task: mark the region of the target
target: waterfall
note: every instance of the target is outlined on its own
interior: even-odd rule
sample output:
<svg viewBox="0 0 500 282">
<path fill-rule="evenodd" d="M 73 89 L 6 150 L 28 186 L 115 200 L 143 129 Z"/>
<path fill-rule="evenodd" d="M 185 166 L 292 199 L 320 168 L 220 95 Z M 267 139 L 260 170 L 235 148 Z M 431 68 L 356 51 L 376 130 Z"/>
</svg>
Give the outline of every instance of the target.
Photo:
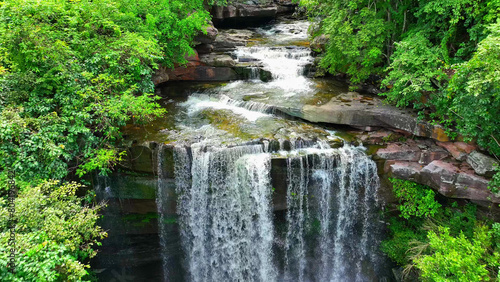
<svg viewBox="0 0 500 282">
<path fill-rule="evenodd" d="M 311 137 L 302 135 L 285 125 L 270 130 L 276 140 L 248 140 L 228 139 L 230 130 L 207 134 L 204 127 L 215 128 L 219 120 L 211 121 L 209 117 L 220 110 L 230 117 L 223 120 L 229 124 L 235 122 L 247 132 L 263 132 L 278 111 L 274 105 L 287 105 L 276 100 L 297 101 L 314 93 L 314 82 L 303 75 L 305 67 L 312 62 L 311 51 L 299 42 L 307 40 L 307 21 L 294 24 L 279 24 L 270 29 L 258 30 L 264 37 L 262 45 L 238 48 L 235 52 L 237 58 L 255 58 L 263 68 L 272 73 L 273 79 L 268 83 L 257 80 L 259 68 L 252 68 L 251 81 L 238 81 L 201 93 L 193 94 L 184 102 L 177 104 L 183 109 L 179 115 L 184 132 L 193 132 L 196 138 L 190 139 L 190 145 L 176 145 L 173 152 L 180 239 L 183 252 L 185 279 L 189 281 L 319 281 L 370 281 L 379 274 L 377 233 L 380 228 L 377 218 L 377 195 L 379 184 L 376 166 L 360 147 L 331 148 L 322 135 Z M 162 251 L 166 252 L 162 210 L 165 204 L 161 198 L 157 202 L 160 218 L 160 232 Z M 159 170 L 158 197 L 169 197 L 161 191 L 163 173 Z M 164 254 L 164 269 L 168 268 L 168 255 Z M 265 42 L 272 37 L 272 46 Z M 169 274 L 165 269 L 166 281 Z M 160 170 L 164 167 L 159 163 Z"/>
<path fill-rule="evenodd" d="M 269 172 L 271 155 L 263 152 L 262 145 L 241 146 L 230 148 L 222 148 L 206 147 L 200 144 L 193 144 L 190 149 L 179 147 L 174 151 L 177 192 L 180 196 L 178 210 L 181 220 L 181 232 L 183 246 L 186 253 L 186 262 L 190 281 L 274 281 L 276 274 L 272 260 L 273 227 L 271 213 L 271 189 Z"/>
<path fill-rule="evenodd" d="M 243 108 L 252 111 L 269 114 L 273 114 L 276 112 L 275 107 L 272 106 L 267 104 L 258 102 L 250 101 L 239 101 L 231 98 L 225 95 L 220 95 L 220 103 L 222 103 L 230 106 Z"/>
<path fill-rule="evenodd" d="M 376 250 L 378 242 L 374 239 L 377 228 L 375 213 L 377 189 L 379 185 L 376 164 L 357 148 L 346 147 L 338 149 L 302 149 L 294 156 L 287 158 L 288 179 L 287 200 L 288 209 L 286 217 L 287 223 L 284 281 L 367 281 L 363 273 L 367 271 L 375 271 L 377 261 Z"/>
<path fill-rule="evenodd" d="M 271 72 L 273 79 L 271 82 L 262 85 L 263 87 L 272 88 L 280 88 L 291 93 L 301 92 L 310 90 L 311 82 L 303 75 L 306 65 L 311 64 L 313 60 L 310 49 L 303 47 L 277 47 L 257 46 L 255 47 L 239 47 L 235 52 L 235 56 L 239 58 L 247 58 L 249 57 L 261 61 L 265 70 Z"/>
</svg>

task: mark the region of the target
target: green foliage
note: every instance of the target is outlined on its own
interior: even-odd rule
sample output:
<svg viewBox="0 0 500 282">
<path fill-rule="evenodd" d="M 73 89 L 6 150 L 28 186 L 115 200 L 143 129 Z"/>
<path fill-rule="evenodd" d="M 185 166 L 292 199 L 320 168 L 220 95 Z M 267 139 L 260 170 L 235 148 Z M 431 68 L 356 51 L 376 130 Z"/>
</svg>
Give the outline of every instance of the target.
<svg viewBox="0 0 500 282">
<path fill-rule="evenodd" d="M 105 234 L 96 224 L 98 207 L 89 206 L 95 194 L 90 193 L 80 200 L 74 193 L 81 186 L 74 184 L 59 185 L 44 180 L 80 177 L 96 169 L 104 173 L 124 155 L 119 149 L 121 145 L 121 128 L 129 123 L 144 124 L 162 115 L 164 111 L 157 103 L 158 97 L 153 96 L 154 86 L 151 77 L 160 64 L 169 67 L 186 62 L 185 56 L 192 51 L 191 46 L 194 36 L 207 25 L 209 14 L 204 8 L 204 1 L 156 0 L 133 1 L 129 0 L 8 0 L 0 3 L 0 196 L 5 195 L 6 171 L 15 170 L 17 182 L 22 189 L 20 196 L 16 201 L 16 243 L 18 272 L 13 276 L 6 270 L 8 241 L 6 199 L 0 197 L 0 281 L 80 281 L 87 275 L 88 259 L 96 254 L 94 247 Z"/>
<path fill-rule="evenodd" d="M 418 32 L 414 34 L 409 33 L 406 38 L 396 44 L 396 50 L 392 57 L 392 62 L 387 70 L 388 74 L 382 83 L 387 85 L 391 85 L 391 91 L 382 94 L 387 96 L 387 100 L 401 107 L 409 106 L 411 103 L 416 108 L 422 108 L 427 99 L 422 96 L 441 88 L 441 81 L 445 80 L 446 76 L 442 69 L 444 62 L 437 46 L 432 46 L 432 43 L 428 40 L 428 36 L 422 32 Z"/>
<path fill-rule="evenodd" d="M 500 121 L 498 118 L 500 114 L 500 22 L 489 26 L 490 34 L 483 40 L 478 45 L 477 51 L 469 61 L 455 66 L 456 73 L 451 80 L 448 88 L 446 91 L 446 97 L 442 98 L 440 107 L 442 114 L 448 117 L 447 122 L 455 124 L 458 131 L 470 140 L 475 139 L 479 145 L 487 149 L 498 156 L 500 156 Z"/>
<path fill-rule="evenodd" d="M 417 109 L 431 110 L 430 118 L 435 122 L 444 124 L 448 129 L 451 137 L 457 137 L 457 132 L 469 140 L 474 140 L 492 154 L 500 156 L 500 100 L 498 93 L 500 88 L 500 23 L 498 23 L 500 12 L 500 0 L 450 0 L 410 1 L 357 0 L 337 1 L 302 0 L 300 4 L 307 8 L 311 19 L 319 22 L 320 29 L 312 36 L 327 35 L 330 39 L 319 66 L 334 74 L 341 73 L 347 74 L 354 84 L 370 79 L 371 83 L 379 83 L 388 91 L 380 95 L 386 96 L 388 101 L 400 107 L 412 106 Z M 494 192 L 500 185 L 499 174 L 489 186 Z M 381 82 L 377 77 L 372 75 L 382 75 Z M 424 111 L 419 116 L 424 117 Z"/>
<path fill-rule="evenodd" d="M 420 276 L 419 280 L 428 281 L 475 281 L 490 280 L 497 277 L 500 264 L 500 225 L 496 223 L 490 223 L 476 219 L 476 205 L 470 204 L 461 207 L 455 202 L 448 207 L 442 208 L 434 199 L 434 193 L 424 193 L 430 189 L 408 181 L 390 179 L 394 186 L 394 192 L 400 203 L 398 217 L 390 217 L 390 238 L 382 242 L 381 248 L 390 258 L 400 265 L 405 267 L 403 274 L 408 275 Z"/>
<path fill-rule="evenodd" d="M 95 246 L 99 245 L 97 240 L 105 237 L 106 233 L 99 227 L 95 225 L 99 217 L 98 212 L 103 206 L 82 205 L 81 199 L 74 194 L 81 186 L 74 183 L 61 185 L 56 181 L 49 181 L 35 187 L 31 187 L 23 190 L 15 201 L 16 209 L 15 217 L 17 221 L 16 230 L 16 274 L 11 274 L 7 268 L 9 249 L 8 240 L 10 235 L 7 223 L 8 219 L 8 207 L 6 199 L 0 199 L 0 280 L 5 281 L 79 281 L 88 274 L 86 269 L 89 265 L 81 262 L 96 255 Z"/>
<path fill-rule="evenodd" d="M 433 217 L 439 210 L 441 206 L 434 198 L 436 193 L 431 189 L 417 183 L 404 180 L 390 178 L 390 180 L 393 185 L 393 190 L 395 195 L 400 202 L 399 209 L 403 218 L 408 219 L 411 217 Z"/>
<path fill-rule="evenodd" d="M 117 147 L 121 137 L 120 128 L 128 123 L 146 123 L 164 113 L 152 95 L 154 87 L 151 77 L 159 63 L 170 67 L 177 63 L 185 63 L 185 54 L 193 51 L 190 46 L 194 36 L 206 26 L 208 15 L 201 0 L 191 1 L 156 0 L 140 1 L 122 0 L 72 1 L 56 0 L 46 1 L 24 0 L 13 0 L 0 3 L 0 170 L 13 167 L 20 179 L 35 181 L 39 179 L 60 179 L 71 173 L 82 175 L 97 168 L 104 171 L 119 159 Z"/>
<path fill-rule="evenodd" d="M 497 268 L 500 264 L 498 253 L 491 255 L 489 251 L 491 247 L 491 233 L 486 226 L 477 226 L 474 231 L 474 237 L 470 239 L 466 238 L 463 233 L 456 237 L 451 236 L 448 228 L 442 228 L 441 226 L 437 232 L 431 231 L 428 232 L 429 247 L 431 254 L 427 255 L 423 255 L 415 260 L 416 266 L 421 272 L 421 276 L 426 281 L 442 281 L 450 279 L 454 281 L 478 281 L 489 280 L 490 272 L 486 269 L 487 265 L 493 268 Z"/>
<path fill-rule="evenodd" d="M 408 254 L 409 248 L 415 242 L 420 242 L 425 241 L 426 233 L 421 227 L 423 223 L 422 219 L 413 219 L 410 221 L 403 220 L 394 217 L 390 219 L 390 223 L 389 227 L 390 231 L 390 239 L 384 240 L 381 245 L 381 249 L 385 254 L 399 265 L 404 266 L 411 264 L 411 259 Z"/>
<path fill-rule="evenodd" d="M 336 73 L 340 72 L 348 74 L 353 82 L 359 82 L 365 80 L 371 73 L 378 73 L 382 71 L 383 54 L 385 38 L 391 28 L 390 24 L 387 24 L 381 15 L 385 13 L 383 9 L 377 9 L 377 5 L 368 5 L 369 1 L 360 0 L 350 1 L 336 1 L 326 2 L 315 0 L 304 0 L 300 3 L 305 6 L 313 17 L 319 16 L 324 18 L 321 24 L 321 33 L 329 35 L 329 42 L 326 48 L 326 53 L 319 65 L 332 73 Z M 383 2 L 380 6 L 384 6 Z"/>
</svg>

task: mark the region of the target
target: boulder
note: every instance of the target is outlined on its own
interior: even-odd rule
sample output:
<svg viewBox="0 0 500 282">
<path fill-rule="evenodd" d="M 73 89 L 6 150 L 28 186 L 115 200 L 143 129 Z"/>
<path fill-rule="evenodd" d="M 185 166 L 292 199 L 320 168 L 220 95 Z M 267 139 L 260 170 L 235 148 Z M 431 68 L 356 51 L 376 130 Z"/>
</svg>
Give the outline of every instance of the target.
<svg viewBox="0 0 500 282">
<path fill-rule="evenodd" d="M 209 66 L 218 67 L 232 67 L 236 65 L 236 63 L 231 57 L 231 56 L 224 54 L 215 54 L 211 53 L 213 54 L 208 54 L 200 56 L 200 61 L 205 64 Z"/>
<path fill-rule="evenodd" d="M 279 6 L 273 3 L 259 3 L 257 4 L 251 2 L 243 4 L 244 3 L 233 3 L 225 7 L 215 6 L 211 9 L 212 18 L 216 27 L 242 27 L 258 25 L 272 20 L 276 18 L 278 11 L 284 12 L 290 9 L 285 7 L 278 9 Z"/>
<path fill-rule="evenodd" d="M 237 46 L 245 46 L 250 38 L 254 37 L 255 32 L 248 30 L 242 30 L 231 29 L 227 30 L 221 30 L 214 43 L 213 44 L 215 52 L 226 52 L 235 50 Z"/>
<path fill-rule="evenodd" d="M 180 67 L 176 68 L 167 74 L 170 76 L 170 81 L 201 81 L 199 82 L 208 81 L 227 81 L 236 80 L 238 77 L 236 72 L 232 68 L 228 67 L 222 67 L 200 66 L 189 66 L 185 67 Z"/>
<path fill-rule="evenodd" d="M 392 176 L 396 178 L 414 181 L 418 181 L 419 179 L 420 173 L 422 169 L 422 165 L 412 162 L 394 162 L 391 164 L 389 164 L 389 168 L 386 172 L 390 172 Z"/>
<path fill-rule="evenodd" d="M 455 197 L 455 185 L 454 185 L 458 172 L 458 168 L 452 164 L 444 161 L 438 160 L 439 161 L 434 161 L 429 164 L 422 169 L 420 179 L 421 183 L 431 187 L 437 189 L 439 193 L 447 197 Z"/>
<path fill-rule="evenodd" d="M 449 154 L 447 151 L 440 147 L 435 145 L 431 145 L 433 146 L 428 147 L 424 150 L 422 150 L 419 162 L 421 164 L 428 164 L 436 160 L 441 160 L 449 156 Z"/>
<path fill-rule="evenodd" d="M 416 146 L 412 146 L 405 144 L 391 143 L 385 148 L 381 149 L 377 151 L 376 156 L 380 158 L 385 159 L 401 161 L 405 161 L 416 162 L 420 160 L 421 154 L 420 149 Z"/>
<path fill-rule="evenodd" d="M 488 184 L 489 180 L 483 177 L 477 175 L 469 168 L 467 164 L 456 162 L 450 162 L 442 160 L 435 160 L 425 166 L 414 162 L 396 161 L 387 161 L 384 168 L 385 172 L 396 178 L 413 181 L 422 184 L 426 185 L 436 190 L 445 197 L 465 199 L 487 203 L 500 203 L 500 197 L 492 193 L 488 188 Z"/>
<path fill-rule="evenodd" d="M 167 68 L 163 67 L 164 66 L 159 66 L 152 78 L 154 85 L 156 86 L 169 80 L 169 77 L 167 73 Z"/>
<path fill-rule="evenodd" d="M 218 34 L 218 30 L 214 27 L 212 22 L 209 23 L 209 24 L 204 31 L 205 32 L 200 32 L 196 37 L 195 35 L 194 41 L 203 44 L 210 44 L 214 42 L 215 41 Z"/>
<path fill-rule="evenodd" d="M 208 54 L 213 52 L 215 48 L 213 44 L 200 44 L 196 46 L 195 47 L 195 48 L 199 55 L 203 54 Z"/>
<path fill-rule="evenodd" d="M 477 151 L 474 151 L 469 154 L 467 158 L 467 162 L 474 170 L 477 174 L 490 177 L 494 175 L 496 172 L 496 167 L 500 164 L 493 158 L 485 155 Z"/>
<path fill-rule="evenodd" d="M 474 149 L 475 150 L 476 146 L 463 142 L 438 142 L 437 144 L 442 147 L 446 149 L 454 158 L 461 161 L 465 161 L 467 159 L 467 155 L 471 153 Z"/>
</svg>

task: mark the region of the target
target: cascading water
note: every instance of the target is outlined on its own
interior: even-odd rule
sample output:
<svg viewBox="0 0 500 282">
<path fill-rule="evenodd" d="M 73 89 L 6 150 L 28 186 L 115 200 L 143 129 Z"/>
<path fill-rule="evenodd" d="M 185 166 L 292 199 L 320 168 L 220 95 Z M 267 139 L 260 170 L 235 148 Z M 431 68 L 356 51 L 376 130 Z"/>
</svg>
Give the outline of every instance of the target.
<svg viewBox="0 0 500 282">
<path fill-rule="evenodd" d="M 288 207 L 287 217 L 285 281 L 363 281 L 367 280 L 362 274 L 366 271 L 376 271 L 376 236 L 369 237 L 367 231 L 376 234 L 377 226 L 373 209 L 376 205 L 376 193 L 379 185 L 375 163 L 357 148 L 347 146 L 339 149 L 303 149 L 287 159 L 288 179 L 287 203 Z"/>
<path fill-rule="evenodd" d="M 376 165 L 360 147 L 329 148 L 328 141 L 332 135 L 327 130 L 319 130 L 315 138 L 306 138 L 274 114 L 275 108 L 265 102 L 269 100 L 288 100 L 292 103 L 311 93 L 313 82 L 303 75 L 304 67 L 312 61 L 309 49 L 302 47 L 286 47 L 292 42 L 306 39 L 307 22 L 295 24 L 279 24 L 270 29 L 258 31 L 265 36 L 275 36 L 272 46 L 241 47 L 235 53 L 237 57 L 250 57 L 260 60 L 265 69 L 272 73 L 274 80 L 266 83 L 256 80 L 258 69 L 254 68 L 253 80 L 233 82 L 206 92 L 194 94 L 178 105 L 183 109 L 178 117 L 181 131 L 189 131 L 196 137 L 184 144 L 173 147 L 175 177 L 180 234 L 184 255 L 185 280 L 194 281 L 366 281 L 378 276 L 378 242 L 375 235 L 379 227 L 376 216 L 378 180 Z M 284 124 L 273 137 L 272 141 L 250 139 L 251 143 L 238 142 L 238 136 L 228 137 L 225 129 L 233 130 L 233 122 L 251 136 L 269 124 Z M 280 219 L 278 213 L 273 213 L 274 183 L 286 181 L 285 210 Z M 160 215 L 160 241 L 166 253 L 163 223 L 163 207 L 162 180 L 164 173 L 159 171 L 158 197 L 157 204 Z M 224 114 L 229 120 L 224 126 L 206 122 L 207 118 L 216 120 Z M 169 281 L 168 256 L 163 255 L 165 280 Z M 286 171 L 281 180 L 272 178 L 273 171 Z M 159 170 L 165 167 L 160 163 L 164 157 L 158 153 Z M 298 128 L 306 127 L 302 124 L 292 124 Z M 257 99 L 252 102 L 248 97 Z"/>
<path fill-rule="evenodd" d="M 185 253 L 185 265 L 188 281 L 366 281 L 368 276 L 377 272 L 377 242 L 374 235 L 378 228 L 375 212 L 378 183 L 375 163 L 368 158 L 359 147 L 326 148 L 324 143 L 312 142 L 306 143 L 298 140 L 291 151 L 268 152 L 269 144 L 248 145 L 232 147 L 216 147 L 200 143 L 174 147 L 175 170 L 182 243 Z M 272 250 L 277 235 L 274 229 L 272 212 L 271 159 L 286 157 L 287 187 L 286 231 L 283 235 L 285 244 L 281 246 L 284 257 L 279 259 Z M 279 266 L 278 260 L 284 260 L 283 267 Z"/>
<path fill-rule="evenodd" d="M 189 162 L 189 151 L 182 147 L 175 149 L 177 193 L 181 196 L 178 209 L 182 224 L 182 239 L 187 258 L 186 260 L 190 281 L 274 281 L 276 274 L 272 261 L 271 249 L 273 237 L 273 228 L 271 214 L 271 190 L 269 173 L 271 154 L 263 153 L 262 146 L 242 146 L 222 149 L 195 144 L 190 149 L 193 163 Z M 191 174 L 185 174 L 190 167 Z"/>
</svg>

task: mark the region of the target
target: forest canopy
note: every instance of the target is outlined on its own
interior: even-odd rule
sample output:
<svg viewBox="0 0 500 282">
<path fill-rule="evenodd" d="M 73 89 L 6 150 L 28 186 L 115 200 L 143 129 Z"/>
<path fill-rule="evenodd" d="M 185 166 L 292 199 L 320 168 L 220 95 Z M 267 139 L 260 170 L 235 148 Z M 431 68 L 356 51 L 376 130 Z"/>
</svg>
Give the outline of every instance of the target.
<svg viewBox="0 0 500 282">
<path fill-rule="evenodd" d="M 447 126 L 452 137 L 460 134 L 468 141 L 472 140 L 500 159 L 500 50 L 500 0 L 441 0 L 421 1 L 399 0 L 395 1 L 367 0 L 330 1 L 312 0 L 301 0 L 301 4 L 307 8 L 310 18 L 320 27 L 313 30 L 313 37 L 326 36 L 329 40 L 322 55 L 320 66 L 333 74 L 347 74 L 353 84 L 369 81 L 382 88 L 382 95 L 389 101 L 401 107 L 409 106 L 420 110 L 422 116 Z M 499 187 L 500 181 L 491 184 Z"/>
<path fill-rule="evenodd" d="M 17 226 L 16 271 L 14 276 L 8 273 L 7 260 L 2 259 L 0 265 L 0 280 L 31 281 L 77 281 L 88 278 L 88 259 L 95 255 L 94 246 L 106 235 L 96 224 L 99 209 L 103 207 L 93 202 L 91 192 L 85 200 L 75 196 L 76 190 L 82 190 L 81 185 L 68 183 L 69 178 L 84 181 L 79 177 L 96 170 L 106 173 L 122 156 L 120 149 L 121 136 L 120 128 L 128 123 L 145 123 L 164 113 L 156 101 L 152 76 L 159 64 L 168 67 L 185 62 L 185 55 L 191 52 L 193 37 L 204 30 L 210 18 L 202 0 L 140 0 L 7 0 L 0 3 L 0 213 L 7 216 L 7 172 L 15 172 L 15 180 L 21 190 L 15 201 Z M 3 216 L 0 225 L 0 248 L 7 251 L 9 234 L 7 218 Z M 7 252 L 2 252 L 3 258 L 7 257 Z"/>
</svg>

